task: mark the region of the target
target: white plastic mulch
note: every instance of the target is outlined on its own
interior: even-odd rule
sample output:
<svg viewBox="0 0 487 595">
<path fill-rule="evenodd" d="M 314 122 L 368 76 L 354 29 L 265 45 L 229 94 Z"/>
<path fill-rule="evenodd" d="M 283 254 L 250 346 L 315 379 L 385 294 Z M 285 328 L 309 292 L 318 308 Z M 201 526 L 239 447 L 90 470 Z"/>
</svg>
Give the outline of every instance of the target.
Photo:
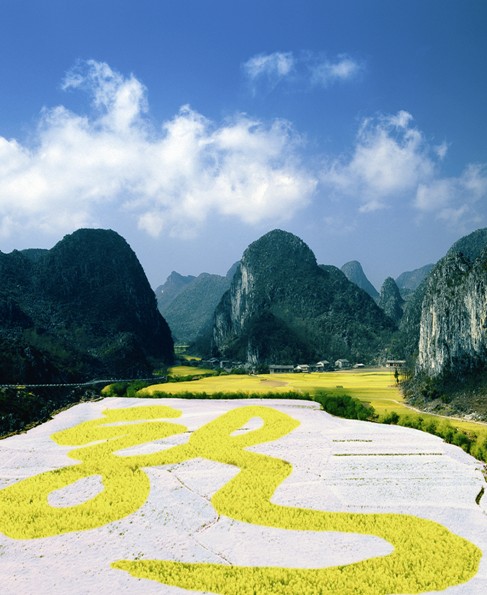
<svg viewBox="0 0 487 595">
<path fill-rule="evenodd" d="M 435 520 L 487 551 L 487 493 L 478 506 L 474 500 L 485 483 L 481 471 L 482 465 L 459 448 L 446 444 L 439 438 L 411 429 L 340 419 L 319 410 L 315 403 L 283 400 L 221 401 L 170 399 L 107 399 L 98 402 L 81 404 L 59 414 L 52 420 L 26 433 L 0 441 L 0 488 L 44 471 L 73 464 L 66 454 L 72 447 L 59 447 L 49 438 L 54 432 L 100 416 L 106 408 L 161 404 L 182 410 L 183 416 L 172 421 L 194 430 L 232 408 L 258 404 L 276 408 L 299 420 L 302 424 L 288 435 L 274 442 L 254 446 L 252 450 L 287 460 L 293 465 L 293 473 L 276 491 L 272 502 L 292 506 L 333 511 L 407 513 Z M 4 595 L 34 594 L 43 595 L 131 593 L 137 594 L 182 593 L 187 591 L 131 577 L 128 573 L 110 568 L 111 562 L 122 559 L 146 558 L 181 561 L 293 567 L 316 567 L 349 563 L 391 552 L 392 546 L 378 537 L 350 534 L 300 532 L 260 527 L 217 516 L 210 502 L 211 496 L 237 473 L 234 467 L 198 459 L 176 465 L 145 469 L 151 480 L 151 493 L 145 505 L 129 517 L 97 529 L 32 540 L 13 540 L 0 533 L 0 592 Z M 51 505 L 73 505 L 91 497 L 100 489 L 100 480 L 94 476 L 50 496 Z M 476 577 L 466 584 L 442 591 L 450 595 L 482 595 L 487 592 L 487 556 Z M 167 439 L 172 444 L 186 440 L 187 435 Z"/>
</svg>

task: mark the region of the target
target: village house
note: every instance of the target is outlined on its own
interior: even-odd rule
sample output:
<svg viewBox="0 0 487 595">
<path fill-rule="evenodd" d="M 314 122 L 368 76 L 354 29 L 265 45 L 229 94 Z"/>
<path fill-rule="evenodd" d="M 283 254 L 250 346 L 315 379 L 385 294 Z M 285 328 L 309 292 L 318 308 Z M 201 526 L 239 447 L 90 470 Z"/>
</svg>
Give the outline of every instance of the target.
<svg viewBox="0 0 487 595">
<path fill-rule="evenodd" d="M 405 366 L 406 362 L 406 360 L 397 360 L 389 359 L 391 360 L 386 360 L 385 366 L 389 368 L 401 368 Z"/>
<path fill-rule="evenodd" d="M 331 371 L 333 368 L 332 364 L 329 361 L 325 360 L 321 360 L 315 364 L 315 370 L 318 372 Z"/>
</svg>

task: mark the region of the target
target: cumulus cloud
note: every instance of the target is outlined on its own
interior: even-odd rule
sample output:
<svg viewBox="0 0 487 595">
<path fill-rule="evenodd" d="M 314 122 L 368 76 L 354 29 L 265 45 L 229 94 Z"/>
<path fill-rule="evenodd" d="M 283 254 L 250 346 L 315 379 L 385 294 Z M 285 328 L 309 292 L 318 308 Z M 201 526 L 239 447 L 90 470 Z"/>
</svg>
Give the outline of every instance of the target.
<svg viewBox="0 0 487 595">
<path fill-rule="evenodd" d="M 87 92 L 91 107 L 82 115 L 62 106 L 43 109 L 36 128 L 29 137 L 29 143 L 0 136 L 0 237 L 12 236 L 19 231 L 39 230 L 54 236 L 85 226 L 110 226 L 117 217 L 128 218 L 152 237 L 165 233 L 182 236 L 196 233 L 211 216 L 234 218 L 251 226 L 269 221 L 274 224 L 292 217 L 320 194 L 336 207 L 344 199 L 363 213 L 373 213 L 399 202 L 413 207 L 420 215 L 458 226 L 478 221 L 487 197 L 487 170 L 483 164 L 468 164 L 458 176 L 442 176 L 442 166 L 448 150 L 448 144 L 433 145 L 415 125 L 412 115 L 406 111 L 363 119 L 349 154 L 330 158 L 321 169 L 315 167 L 316 159 L 305 158 L 304 140 L 286 120 L 266 122 L 239 113 L 222 122 L 212 121 L 189 106 L 184 106 L 171 118 L 155 126 L 150 117 L 146 88 L 134 75 L 124 76 L 104 63 L 89 61 L 77 65 L 64 77 L 63 88 L 67 93 Z M 291 54 L 254 63 L 255 73 L 274 72 L 276 76 L 291 76 L 299 64 Z M 339 76 L 346 76 L 349 68 L 341 57 L 334 63 Z"/>
<path fill-rule="evenodd" d="M 356 78 L 363 69 L 363 63 L 345 54 L 340 54 L 332 60 L 320 54 L 307 51 L 296 54 L 292 52 L 276 52 L 268 54 L 259 54 L 250 58 L 243 66 L 243 70 L 250 81 L 255 92 L 259 84 L 267 85 L 273 88 L 282 82 L 298 84 L 307 88 L 318 87 L 327 87 L 335 83 L 350 81 Z"/>
<path fill-rule="evenodd" d="M 424 215 L 432 215 L 452 226 L 461 228 L 465 223 L 480 223 L 481 220 L 477 212 L 477 205 L 487 198 L 487 168 L 479 164 L 469 164 L 459 176 L 440 178 L 419 184 L 417 190 L 414 203 L 416 208 Z"/>
<path fill-rule="evenodd" d="M 365 119 L 360 126 L 355 145 L 351 156 L 334 160 L 328 166 L 323 174 L 323 181 L 337 192 L 360 198 L 362 211 L 373 211 L 384 207 L 389 199 L 412 192 L 421 181 L 430 179 L 434 176 L 435 166 L 422 133 L 411 125 L 412 117 L 409 113 L 402 111 L 394 115 Z"/>
<path fill-rule="evenodd" d="M 43 110 L 33 141 L 28 145 L 13 139 L 0 138 L 0 234 L 7 235 L 15 233 L 16 229 L 39 229 L 52 233 L 66 232 L 80 226 L 103 225 L 106 211 L 130 214 L 141 228 L 155 237 L 164 229 L 170 233 L 186 233 L 199 227 L 212 213 L 235 217 L 249 224 L 289 218 L 309 201 L 316 187 L 316 179 L 301 163 L 299 157 L 302 140 L 289 123 L 277 120 L 269 124 L 240 114 L 222 123 L 215 123 L 186 105 L 158 129 L 151 127 L 148 117 L 147 89 L 133 76 L 125 77 L 104 63 L 89 61 L 77 65 L 64 79 L 63 88 L 67 91 L 84 90 L 89 94 L 92 106 L 89 115 L 79 115 L 62 106 Z"/>
<path fill-rule="evenodd" d="M 101 119 L 101 123 L 107 128 L 118 130 L 126 129 L 135 123 L 141 123 L 141 117 L 148 109 L 146 98 L 146 89 L 133 75 L 125 79 L 121 74 L 114 71 L 107 64 L 90 60 L 86 62 L 80 62 L 71 70 L 67 74 L 62 85 L 63 90 L 78 89 L 83 89 L 91 95 L 93 105 L 104 114 Z"/>
<path fill-rule="evenodd" d="M 458 177 L 442 177 L 441 164 L 449 148 L 446 143 L 436 146 L 432 145 L 421 131 L 414 126 L 412 115 L 404 110 L 396 114 L 364 119 L 359 129 L 354 146 L 349 155 L 330 160 L 322 172 L 321 181 L 335 196 L 354 198 L 359 201 L 359 210 L 364 214 L 386 208 L 399 201 L 403 204 L 410 204 L 419 212 L 456 225 L 468 218 L 476 222 L 476 207 L 487 194 L 487 178 L 485 166 L 469 164 Z"/>
</svg>

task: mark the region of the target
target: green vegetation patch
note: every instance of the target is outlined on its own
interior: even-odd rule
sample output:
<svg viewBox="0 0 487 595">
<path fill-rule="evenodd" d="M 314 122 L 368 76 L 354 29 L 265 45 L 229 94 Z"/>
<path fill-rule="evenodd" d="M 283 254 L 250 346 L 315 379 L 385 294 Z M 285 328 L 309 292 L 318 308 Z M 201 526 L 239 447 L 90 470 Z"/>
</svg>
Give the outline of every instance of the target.
<svg viewBox="0 0 487 595">
<path fill-rule="evenodd" d="M 365 404 L 359 400 L 353 398 L 348 395 L 330 395 L 323 391 L 317 391 L 311 398 L 321 404 L 325 411 L 333 415 L 349 419 L 368 420 L 372 420 L 376 414 L 372 406 Z"/>
<path fill-rule="evenodd" d="M 386 412 L 378 416 L 377 421 L 386 424 L 399 425 L 420 430 L 440 437 L 448 443 L 456 445 L 479 460 L 487 462 L 487 429 L 483 429 L 479 424 L 474 425 L 475 431 L 458 427 L 448 419 L 426 415 L 413 411 L 405 415 L 393 412 Z"/>
</svg>

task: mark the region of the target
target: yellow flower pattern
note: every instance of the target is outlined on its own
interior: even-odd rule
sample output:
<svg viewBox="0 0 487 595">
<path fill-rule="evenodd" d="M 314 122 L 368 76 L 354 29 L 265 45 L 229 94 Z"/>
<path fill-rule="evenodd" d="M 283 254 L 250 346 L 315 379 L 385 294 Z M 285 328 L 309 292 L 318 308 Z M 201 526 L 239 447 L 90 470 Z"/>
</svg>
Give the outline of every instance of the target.
<svg viewBox="0 0 487 595">
<path fill-rule="evenodd" d="M 293 470 L 286 461 L 249 451 L 249 447 L 281 438 L 299 425 L 298 421 L 274 408 L 263 406 L 236 407 L 193 432 L 186 443 L 148 454 L 116 454 L 127 448 L 185 432 L 185 426 L 166 420 L 178 418 L 182 413 L 164 405 L 105 410 L 103 418 L 89 421 L 56 433 L 52 437 L 58 444 L 75 446 L 68 455 L 81 463 L 27 478 L 0 491 L 0 530 L 13 539 L 31 539 L 96 528 L 130 515 L 144 504 L 150 492 L 149 480 L 143 468 L 178 463 L 199 457 L 238 467 L 240 472 L 213 496 L 212 503 L 218 513 L 242 522 L 290 530 L 346 532 L 379 536 L 393 545 L 393 553 L 342 566 L 318 568 L 245 567 L 220 564 L 172 562 L 161 560 L 122 560 L 114 562 L 111 567 L 129 572 L 133 576 L 193 590 L 227 594 L 281 593 L 286 594 L 383 594 L 420 593 L 442 589 L 467 581 L 476 574 L 482 553 L 476 546 L 433 521 L 402 514 L 330 512 L 272 504 L 271 499 L 276 489 Z M 48 499 L 50 493 L 89 476 L 101 476 L 103 491 L 79 505 L 63 507 L 51 506 Z M 262 424 L 258 429 L 237 432 L 253 418 L 261 418 Z"/>
</svg>

